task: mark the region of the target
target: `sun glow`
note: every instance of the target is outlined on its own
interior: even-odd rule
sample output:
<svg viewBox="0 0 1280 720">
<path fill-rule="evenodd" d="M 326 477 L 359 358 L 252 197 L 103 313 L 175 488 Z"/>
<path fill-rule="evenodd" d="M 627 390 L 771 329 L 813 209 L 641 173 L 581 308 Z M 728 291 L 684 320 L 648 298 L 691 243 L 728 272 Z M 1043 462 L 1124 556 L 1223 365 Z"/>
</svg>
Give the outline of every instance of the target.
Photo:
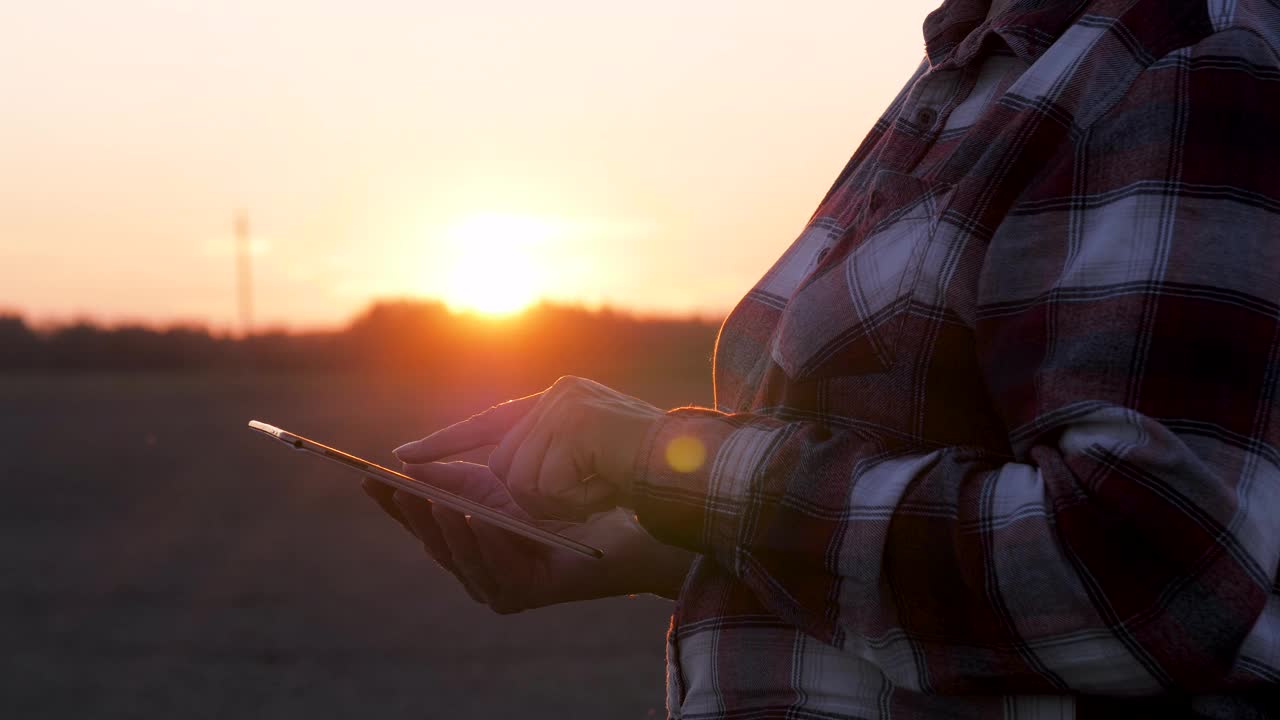
<svg viewBox="0 0 1280 720">
<path fill-rule="evenodd" d="M 556 226 L 548 220 L 534 217 L 499 214 L 482 214 L 469 217 L 449 227 L 445 233 L 448 248 L 447 277 L 440 293 L 447 304 L 456 310 L 472 311 L 493 315 L 509 314 L 520 311 L 539 299 L 546 278 L 547 242 L 556 234 Z"/>
</svg>

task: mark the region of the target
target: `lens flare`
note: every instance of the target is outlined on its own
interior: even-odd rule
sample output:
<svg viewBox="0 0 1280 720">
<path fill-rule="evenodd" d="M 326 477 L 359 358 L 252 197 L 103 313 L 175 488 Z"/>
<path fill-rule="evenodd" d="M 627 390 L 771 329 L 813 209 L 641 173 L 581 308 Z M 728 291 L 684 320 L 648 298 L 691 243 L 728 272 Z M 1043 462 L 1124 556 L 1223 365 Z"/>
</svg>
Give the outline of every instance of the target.
<svg viewBox="0 0 1280 720">
<path fill-rule="evenodd" d="M 666 447 L 665 455 L 668 465 L 675 471 L 685 473 L 691 473 L 702 467 L 706 458 L 706 449 L 704 445 L 698 438 L 687 435 L 682 435 L 671 440 Z"/>
</svg>

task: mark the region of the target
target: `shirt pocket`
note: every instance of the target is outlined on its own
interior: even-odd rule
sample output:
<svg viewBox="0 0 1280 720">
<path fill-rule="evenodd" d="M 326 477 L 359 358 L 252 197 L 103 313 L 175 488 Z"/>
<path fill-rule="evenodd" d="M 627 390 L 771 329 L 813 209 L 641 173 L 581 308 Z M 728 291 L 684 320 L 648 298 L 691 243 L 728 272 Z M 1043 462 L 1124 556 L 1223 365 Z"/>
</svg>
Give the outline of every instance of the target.
<svg viewBox="0 0 1280 720">
<path fill-rule="evenodd" d="M 867 197 L 861 214 L 792 295 L 782 311 L 771 342 L 772 360 L 794 381 L 887 371 L 899 355 L 903 329 L 920 277 L 922 264 L 953 190 L 952 186 L 882 169 L 875 176 L 866 191 Z"/>
</svg>

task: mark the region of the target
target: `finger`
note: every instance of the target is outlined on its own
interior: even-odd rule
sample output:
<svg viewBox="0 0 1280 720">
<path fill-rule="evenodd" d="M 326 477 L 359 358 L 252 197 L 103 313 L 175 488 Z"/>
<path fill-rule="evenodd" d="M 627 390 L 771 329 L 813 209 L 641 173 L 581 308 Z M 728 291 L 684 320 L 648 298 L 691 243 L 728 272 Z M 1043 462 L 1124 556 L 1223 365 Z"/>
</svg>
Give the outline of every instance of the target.
<svg viewBox="0 0 1280 720">
<path fill-rule="evenodd" d="M 432 502 L 414 496 L 402 491 L 396 491 L 393 495 L 393 501 L 400 509 L 415 533 L 421 540 L 426 551 L 440 565 L 451 572 L 456 572 L 449 547 L 431 512 Z"/>
<path fill-rule="evenodd" d="M 489 596 L 489 606 L 496 612 L 505 614 L 522 610 L 529 606 L 523 589 L 513 592 L 517 588 L 526 588 L 527 584 L 511 578 L 511 574 L 522 576 L 528 572 L 533 543 L 509 531 L 487 523 L 482 518 L 474 518 L 467 524 L 475 539 L 481 560 L 479 564 L 498 592 Z M 512 501 L 501 481 L 484 465 L 464 462 L 405 465 L 407 474 L 491 507 L 500 507 L 506 514 L 527 518 Z M 478 592 L 469 588 L 476 583 L 464 577 L 462 569 L 457 568 L 455 573 L 474 598 L 481 602 Z M 439 526 L 432 519 L 432 525 L 439 531 Z"/>
<path fill-rule="evenodd" d="M 474 567 L 468 569 L 470 575 L 460 566 L 433 511 L 436 505 L 432 502 L 403 491 L 397 491 L 394 497 L 422 540 L 426 552 L 456 578 L 474 601 L 487 604 L 488 599 L 478 583 L 472 579 Z M 433 463 L 405 466 L 407 474 L 434 485 L 485 504 L 491 504 L 491 494 L 497 491 L 506 502 L 510 501 L 500 483 L 485 466 L 473 463 L 456 462 L 452 463 Z"/>
<path fill-rule="evenodd" d="M 407 475 L 437 488 L 496 509 L 507 509 L 511 504 L 510 497 L 501 481 L 484 465 L 459 461 L 443 463 L 404 464 L 401 471 Z"/>
<path fill-rule="evenodd" d="M 544 517 L 574 522 L 578 522 L 585 519 L 587 514 L 580 510 L 580 500 L 576 492 L 583 476 L 583 470 L 575 460 L 571 449 L 561 442 L 553 442 L 544 455 L 536 480 L 536 491 L 531 494 L 542 509 Z"/>
<path fill-rule="evenodd" d="M 413 535 L 418 535 L 403 513 L 401 509 L 393 500 L 395 489 L 370 477 L 366 477 L 362 482 L 362 488 L 381 508 L 408 532 Z"/>
<path fill-rule="evenodd" d="M 513 500 L 531 515 L 539 518 L 554 517 L 554 508 L 548 506 L 540 491 L 539 479 L 545 456 L 553 441 L 553 435 L 548 431 L 535 429 L 516 450 L 503 480 Z"/>
<path fill-rule="evenodd" d="M 473 530 L 464 515 L 433 503 L 432 515 L 439 526 L 448 545 L 455 566 L 471 588 L 479 597 L 480 601 L 488 604 L 498 597 L 498 587 L 485 562 Z"/>
<path fill-rule="evenodd" d="M 541 402 L 542 407 L 533 408 L 522 416 L 503 436 L 487 460 L 487 464 L 496 476 L 506 481 L 516 454 L 526 441 L 531 432 L 538 426 L 542 418 L 546 416 L 547 404 L 545 399 Z"/>
<path fill-rule="evenodd" d="M 501 568 L 503 573 L 527 575 L 529 564 L 534 561 L 534 554 L 545 550 L 532 541 L 478 520 L 470 524 L 484 563 L 490 569 Z M 508 577 L 507 581 L 499 586 L 499 590 L 489 603 L 490 608 L 500 614 L 510 614 L 543 604 L 539 599 L 547 590 L 544 583 L 531 583 L 524 580 L 513 580 Z"/>
<path fill-rule="evenodd" d="M 460 422 L 453 424 L 422 439 L 405 444 L 392 451 L 402 462 L 417 463 L 429 462 L 477 448 L 499 443 L 506 432 L 536 405 L 541 393 L 500 404 Z"/>
</svg>

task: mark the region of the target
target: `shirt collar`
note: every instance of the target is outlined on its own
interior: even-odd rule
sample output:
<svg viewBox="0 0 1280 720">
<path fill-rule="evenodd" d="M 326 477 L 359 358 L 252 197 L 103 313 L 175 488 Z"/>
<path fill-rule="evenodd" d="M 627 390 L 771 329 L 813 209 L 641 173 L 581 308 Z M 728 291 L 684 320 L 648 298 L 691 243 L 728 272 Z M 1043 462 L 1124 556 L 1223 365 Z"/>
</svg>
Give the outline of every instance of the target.
<svg viewBox="0 0 1280 720">
<path fill-rule="evenodd" d="M 936 67 L 943 64 L 962 66 L 973 60 L 992 34 L 998 36 L 1015 55 L 1029 64 L 1034 62 L 1047 48 L 1055 42 L 1071 20 L 1088 4 L 1087 0 L 946 0 L 943 4 L 926 18 L 923 26 L 927 55 L 931 66 Z"/>
</svg>

